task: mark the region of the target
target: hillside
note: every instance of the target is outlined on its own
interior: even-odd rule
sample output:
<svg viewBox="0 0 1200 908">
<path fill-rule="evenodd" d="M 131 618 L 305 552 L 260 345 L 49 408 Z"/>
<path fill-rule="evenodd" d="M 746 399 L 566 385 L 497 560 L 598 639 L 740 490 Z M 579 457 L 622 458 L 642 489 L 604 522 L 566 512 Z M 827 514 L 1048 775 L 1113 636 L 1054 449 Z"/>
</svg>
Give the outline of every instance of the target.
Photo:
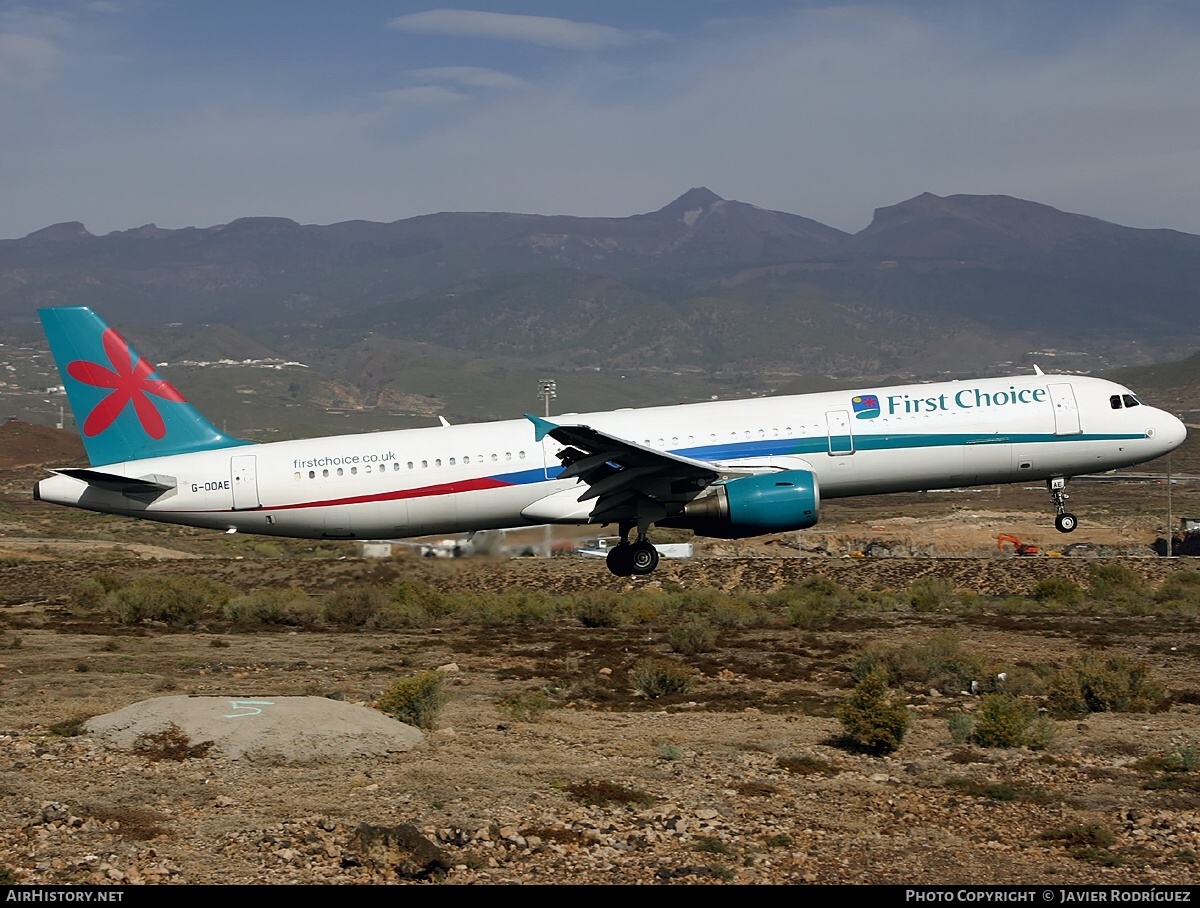
<svg viewBox="0 0 1200 908">
<path fill-rule="evenodd" d="M 350 347 L 372 332 L 460 357 L 510 359 L 535 367 L 827 373 L 838 377 L 988 373 L 1036 360 L 1060 369 L 1095 371 L 1188 355 L 1200 346 L 1200 237 L 1166 230 L 1139 230 L 1005 196 L 921 196 L 877 210 L 870 226 L 852 236 L 796 214 L 762 209 L 697 187 L 656 211 L 619 219 L 474 212 L 432 214 L 384 224 L 359 220 L 318 227 L 279 218 L 246 218 L 213 227 L 164 230 L 153 225 L 94 237 L 78 222 L 55 225 L 18 240 L 0 241 L 0 329 L 33 337 L 38 306 L 88 304 L 124 328 L 180 325 L 191 339 L 204 324 L 230 326 L 215 343 L 193 342 L 190 358 L 274 353 L 296 359 Z M 183 343 L 166 346 L 171 359 L 190 349 Z"/>
</svg>

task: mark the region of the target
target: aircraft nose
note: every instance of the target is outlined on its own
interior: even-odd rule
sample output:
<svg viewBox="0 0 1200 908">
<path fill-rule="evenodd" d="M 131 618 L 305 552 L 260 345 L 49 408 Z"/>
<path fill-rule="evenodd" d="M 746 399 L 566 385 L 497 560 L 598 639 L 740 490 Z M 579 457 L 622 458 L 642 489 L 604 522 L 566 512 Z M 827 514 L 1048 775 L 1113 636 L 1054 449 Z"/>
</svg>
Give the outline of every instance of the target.
<svg viewBox="0 0 1200 908">
<path fill-rule="evenodd" d="M 1156 432 L 1157 436 L 1167 451 L 1173 450 L 1182 444 L 1188 434 L 1185 424 L 1178 418 L 1171 414 L 1164 412 Z"/>
</svg>

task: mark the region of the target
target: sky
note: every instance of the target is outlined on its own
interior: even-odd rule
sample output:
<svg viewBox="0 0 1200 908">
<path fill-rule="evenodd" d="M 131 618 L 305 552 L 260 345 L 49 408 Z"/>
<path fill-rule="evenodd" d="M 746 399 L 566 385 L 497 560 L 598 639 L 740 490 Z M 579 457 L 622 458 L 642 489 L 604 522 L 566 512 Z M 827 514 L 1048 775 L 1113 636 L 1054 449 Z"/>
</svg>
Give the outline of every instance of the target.
<svg viewBox="0 0 1200 908">
<path fill-rule="evenodd" d="M 1200 4 L 1189 0 L 901 0 L 853 3 L 828 0 L 515 0 L 444 6 L 405 0 L 42 0 L 26 3 L 0 1 L 0 239 L 19 237 L 55 223 L 80 220 L 95 235 L 154 223 L 163 228 L 217 225 L 245 216 L 277 216 L 320 225 L 359 218 L 385 222 L 438 211 L 498 211 L 619 217 L 658 209 L 693 186 L 704 186 L 726 198 L 802 215 L 853 233 L 869 225 L 874 210 L 925 193 L 1007 194 L 1134 227 L 1164 227 L 1200 234 Z"/>
</svg>

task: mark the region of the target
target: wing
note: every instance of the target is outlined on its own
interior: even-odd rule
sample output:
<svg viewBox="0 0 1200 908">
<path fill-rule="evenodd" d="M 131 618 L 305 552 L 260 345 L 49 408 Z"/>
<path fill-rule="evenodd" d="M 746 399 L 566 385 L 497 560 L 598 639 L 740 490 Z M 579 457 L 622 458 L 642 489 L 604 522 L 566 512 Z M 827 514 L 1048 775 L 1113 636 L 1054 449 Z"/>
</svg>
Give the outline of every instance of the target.
<svg viewBox="0 0 1200 908">
<path fill-rule="evenodd" d="M 536 416 L 525 414 L 535 427 L 537 441 L 549 436 L 565 446 L 556 455 L 564 467 L 557 479 L 575 478 L 588 487 L 577 499 L 581 503 L 595 499 L 597 504 L 589 511 L 592 521 L 601 522 L 630 518 L 648 510 L 667 512 L 670 503 L 686 501 L 723 476 L 723 471 L 714 464 L 649 448 L 585 425 L 562 426 Z"/>
</svg>

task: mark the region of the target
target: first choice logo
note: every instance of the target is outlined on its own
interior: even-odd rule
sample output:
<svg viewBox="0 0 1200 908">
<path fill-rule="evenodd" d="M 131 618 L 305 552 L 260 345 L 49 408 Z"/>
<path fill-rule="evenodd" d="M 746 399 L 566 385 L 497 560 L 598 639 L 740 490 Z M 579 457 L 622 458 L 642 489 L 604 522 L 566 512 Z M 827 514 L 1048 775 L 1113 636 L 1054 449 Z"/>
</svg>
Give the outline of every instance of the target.
<svg viewBox="0 0 1200 908">
<path fill-rule="evenodd" d="M 1045 403 L 1049 391 L 1043 388 L 1028 388 L 1018 389 L 1013 385 L 1007 390 L 988 392 L 977 389 L 964 388 L 951 395 L 947 393 L 923 398 L 906 395 L 889 395 L 886 400 L 888 416 L 900 413 L 907 415 L 948 411 L 953 408 L 962 409 L 977 409 L 1036 403 Z"/>
</svg>

